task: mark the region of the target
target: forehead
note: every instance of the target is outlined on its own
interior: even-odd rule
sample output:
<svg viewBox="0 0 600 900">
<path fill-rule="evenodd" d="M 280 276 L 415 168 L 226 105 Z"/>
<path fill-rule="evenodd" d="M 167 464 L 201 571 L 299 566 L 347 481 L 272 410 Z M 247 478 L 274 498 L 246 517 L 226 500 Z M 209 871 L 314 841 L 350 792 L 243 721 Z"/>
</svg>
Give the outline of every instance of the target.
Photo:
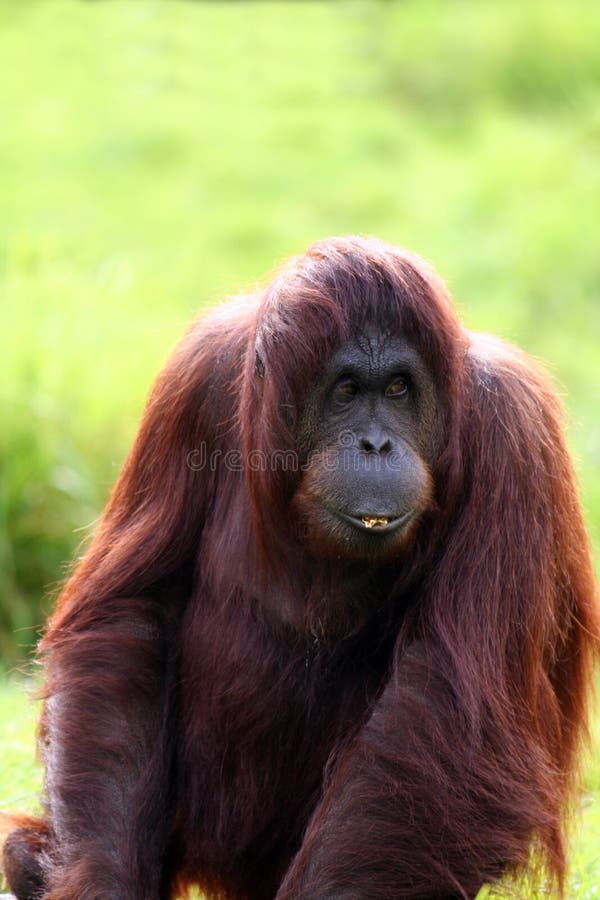
<svg viewBox="0 0 600 900">
<path fill-rule="evenodd" d="M 420 355 L 405 337 L 375 330 L 371 330 L 357 335 L 342 345 L 332 356 L 328 367 L 328 371 L 337 371 L 346 367 L 350 367 L 374 374 L 395 368 L 399 365 L 413 367 L 425 367 Z"/>
</svg>

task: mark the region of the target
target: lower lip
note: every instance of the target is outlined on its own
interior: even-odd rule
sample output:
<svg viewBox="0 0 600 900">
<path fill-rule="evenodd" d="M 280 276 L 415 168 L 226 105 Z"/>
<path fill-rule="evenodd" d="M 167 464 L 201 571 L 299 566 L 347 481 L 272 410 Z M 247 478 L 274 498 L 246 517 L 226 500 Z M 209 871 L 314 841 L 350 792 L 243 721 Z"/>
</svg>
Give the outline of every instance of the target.
<svg viewBox="0 0 600 900">
<path fill-rule="evenodd" d="M 411 510 L 402 516 L 389 520 L 386 525 L 378 525 L 368 526 L 359 518 L 341 513 L 337 514 L 340 518 L 364 532 L 375 535 L 384 534 L 389 533 L 407 525 L 413 517 L 414 511 Z"/>
</svg>

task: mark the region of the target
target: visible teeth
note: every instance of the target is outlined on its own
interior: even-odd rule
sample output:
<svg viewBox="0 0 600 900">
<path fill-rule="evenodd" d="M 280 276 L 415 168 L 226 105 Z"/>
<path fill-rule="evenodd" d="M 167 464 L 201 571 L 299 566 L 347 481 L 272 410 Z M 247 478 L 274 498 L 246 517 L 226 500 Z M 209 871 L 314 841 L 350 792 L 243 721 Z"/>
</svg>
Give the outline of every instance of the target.
<svg viewBox="0 0 600 900">
<path fill-rule="evenodd" d="M 362 516 L 361 519 L 366 528 L 372 528 L 376 526 L 383 526 L 387 525 L 389 521 L 389 517 L 382 517 Z"/>
</svg>

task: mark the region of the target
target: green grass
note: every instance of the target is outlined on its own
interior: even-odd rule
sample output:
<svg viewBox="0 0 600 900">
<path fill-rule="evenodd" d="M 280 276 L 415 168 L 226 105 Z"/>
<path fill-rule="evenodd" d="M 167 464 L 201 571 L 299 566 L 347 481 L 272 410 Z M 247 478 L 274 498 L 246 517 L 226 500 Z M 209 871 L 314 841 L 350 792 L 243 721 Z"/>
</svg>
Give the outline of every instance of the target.
<svg viewBox="0 0 600 900">
<path fill-rule="evenodd" d="M 74 549 L 94 524 L 131 441 L 151 379 L 193 313 L 229 294 L 255 285 L 277 262 L 329 233 L 372 233 L 420 252 L 447 278 L 467 325 L 513 339 L 546 362 L 565 395 L 571 422 L 569 432 L 594 545 L 600 547 L 600 254 L 597 249 L 600 190 L 600 6 L 592 0 L 451 0 L 259 2 L 0 0 L 0 315 L 4 340 L 0 368 L 0 659 L 9 664 L 28 652 Z M 2 797 L 8 803 L 28 801 L 36 779 L 30 765 L 31 728 L 21 716 L 21 694 L 8 687 L 0 695 Z M 589 768 L 590 797 L 574 859 L 581 882 L 573 897 L 599 896 L 598 762 Z"/>
</svg>

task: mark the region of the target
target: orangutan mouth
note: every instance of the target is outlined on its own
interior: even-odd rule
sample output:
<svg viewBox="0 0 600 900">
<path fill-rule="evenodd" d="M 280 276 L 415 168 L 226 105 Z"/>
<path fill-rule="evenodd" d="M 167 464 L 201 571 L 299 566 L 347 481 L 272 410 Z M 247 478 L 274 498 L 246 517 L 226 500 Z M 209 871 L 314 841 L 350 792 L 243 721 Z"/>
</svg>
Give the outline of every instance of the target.
<svg viewBox="0 0 600 900">
<path fill-rule="evenodd" d="M 416 511 L 412 509 L 398 516 L 390 515 L 373 515 L 362 513 L 357 513 L 353 515 L 339 512 L 334 513 L 338 517 L 362 531 L 368 530 L 380 534 L 387 534 L 393 532 L 399 528 L 405 528 L 413 518 Z"/>
</svg>

